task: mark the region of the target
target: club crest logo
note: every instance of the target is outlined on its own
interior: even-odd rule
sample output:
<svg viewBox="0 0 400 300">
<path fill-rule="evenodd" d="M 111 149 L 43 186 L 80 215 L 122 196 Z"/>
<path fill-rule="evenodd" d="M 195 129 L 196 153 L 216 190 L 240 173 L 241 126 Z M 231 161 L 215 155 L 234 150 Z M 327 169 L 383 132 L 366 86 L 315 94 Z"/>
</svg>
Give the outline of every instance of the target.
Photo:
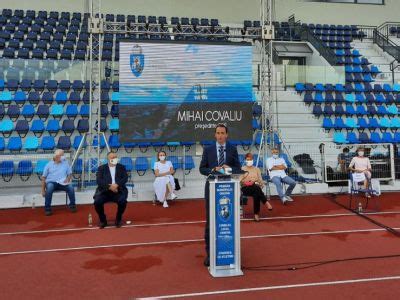
<svg viewBox="0 0 400 300">
<path fill-rule="evenodd" d="M 137 44 L 133 46 L 130 56 L 130 65 L 132 73 L 136 76 L 134 77 L 138 77 L 142 74 L 144 67 L 145 60 L 144 59 L 144 55 L 142 52 L 142 48 Z"/>
<path fill-rule="evenodd" d="M 222 218 L 225 219 L 229 218 L 230 214 L 231 214 L 230 209 L 230 199 L 224 197 L 219 200 L 220 207 L 220 211 L 219 213 Z"/>
</svg>

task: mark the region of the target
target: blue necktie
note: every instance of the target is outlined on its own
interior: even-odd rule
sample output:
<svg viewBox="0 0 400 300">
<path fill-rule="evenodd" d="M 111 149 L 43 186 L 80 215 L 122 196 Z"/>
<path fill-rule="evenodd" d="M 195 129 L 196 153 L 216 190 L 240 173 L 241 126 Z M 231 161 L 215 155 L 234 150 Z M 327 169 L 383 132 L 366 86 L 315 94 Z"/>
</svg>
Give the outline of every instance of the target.
<svg viewBox="0 0 400 300">
<path fill-rule="evenodd" d="M 224 148 L 223 146 L 219 146 L 219 151 L 218 162 L 218 166 L 220 166 L 224 165 L 225 160 L 224 153 Z"/>
</svg>

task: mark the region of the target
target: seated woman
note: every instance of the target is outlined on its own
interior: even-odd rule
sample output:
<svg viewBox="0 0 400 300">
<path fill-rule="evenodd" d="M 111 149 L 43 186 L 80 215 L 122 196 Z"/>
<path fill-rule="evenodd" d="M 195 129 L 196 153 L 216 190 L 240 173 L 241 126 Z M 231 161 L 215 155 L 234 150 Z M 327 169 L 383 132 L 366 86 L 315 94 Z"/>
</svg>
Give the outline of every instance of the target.
<svg viewBox="0 0 400 300">
<path fill-rule="evenodd" d="M 366 190 L 368 187 L 368 182 L 370 181 L 371 177 L 371 170 L 372 172 L 371 164 L 369 158 L 364 156 L 364 148 L 360 146 L 357 150 L 357 156 L 352 159 L 348 168 L 352 171 L 356 173 L 361 173 L 365 175 L 364 184 L 363 186 Z M 370 197 L 369 193 L 368 195 L 367 193 L 367 197 Z"/>
<path fill-rule="evenodd" d="M 166 208 L 168 207 L 167 199 L 172 200 L 176 199 L 178 197 L 174 193 L 175 187 L 174 176 L 173 178 L 174 170 L 171 162 L 166 160 L 166 154 L 163 150 L 157 153 L 157 161 L 154 165 L 154 170 L 156 178 L 153 184 L 157 200 L 163 203 L 163 207 Z"/>
<path fill-rule="evenodd" d="M 263 180 L 261 176 L 261 172 L 259 168 L 253 166 L 253 156 L 250 152 L 245 155 L 245 161 L 246 165 L 242 167 L 242 170 L 246 172 L 245 174 L 241 176 L 241 181 L 240 179 L 241 186 L 241 190 L 244 196 L 249 196 L 253 197 L 254 201 L 253 207 L 254 211 L 254 220 L 258 223 L 260 219 L 259 216 L 260 206 L 260 202 L 267 205 L 268 209 L 272 211 L 272 207 L 267 200 L 267 199 L 262 190 L 264 185 Z"/>
</svg>

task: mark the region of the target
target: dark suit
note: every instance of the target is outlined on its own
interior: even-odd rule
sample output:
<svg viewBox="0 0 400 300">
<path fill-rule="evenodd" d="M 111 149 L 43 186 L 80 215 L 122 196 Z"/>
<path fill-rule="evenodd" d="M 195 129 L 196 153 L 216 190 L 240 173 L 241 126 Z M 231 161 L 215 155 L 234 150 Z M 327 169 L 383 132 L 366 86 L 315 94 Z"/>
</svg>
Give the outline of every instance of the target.
<svg viewBox="0 0 400 300">
<path fill-rule="evenodd" d="M 203 152 L 202 158 L 199 169 L 201 174 L 207 176 L 211 174 L 213 169 L 218 166 L 218 156 L 216 147 L 216 143 L 213 144 L 205 148 Z M 241 172 L 241 168 L 236 147 L 232 145 L 227 142 L 225 148 L 225 164 L 232 168 L 232 173 L 237 173 Z M 208 257 L 209 255 L 209 183 L 207 179 L 205 186 L 205 197 L 206 217 L 205 236 L 205 246 Z"/>
<path fill-rule="evenodd" d="M 122 164 L 117 164 L 115 174 L 115 182 L 118 186 L 118 193 L 115 193 L 109 190 L 109 185 L 112 184 L 112 179 L 110 171 L 108 164 L 104 164 L 99 167 L 96 174 L 97 188 L 94 197 L 94 205 L 97 213 L 101 222 L 106 222 L 106 217 L 104 213 L 104 203 L 108 202 L 112 202 L 117 203 L 118 207 L 116 221 L 121 221 L 122 215 L 126 208 L 127 202 L 128 191 L 126 187 L 126 183 L 128 179 L 128 175 L 125 168 Z"/>
</svg>

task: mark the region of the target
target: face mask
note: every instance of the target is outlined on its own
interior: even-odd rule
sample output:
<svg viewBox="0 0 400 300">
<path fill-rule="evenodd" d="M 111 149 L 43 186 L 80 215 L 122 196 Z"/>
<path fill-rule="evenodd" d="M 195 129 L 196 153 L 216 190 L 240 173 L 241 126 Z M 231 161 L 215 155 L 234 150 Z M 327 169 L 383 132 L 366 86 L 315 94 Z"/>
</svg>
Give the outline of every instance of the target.
<svg viewBox="0 0 400 300">
<path fill-rule="evenodd" d="M 280 156 L 278 154 L 274 154 L 271 156 L 275 159 L 276 159 Z"/>
<path fill-rule="evenodd" d="M 250 166 L 248 167 L 253 166 L 253 160 L 246 160 L 246 166 Z"/>
<path fill-rule="evenodd" d="M 364 157 L 364 151 L 360 151 L 359 150 L 358 155 L 362 157 L 363 155 Z"/>
<path fill-rule="evenodd" d="M 113 158 L 115 159 L 111 159 L 110 162 L 111 164 L 116 165 L 118 162 L 118 158 Z"/>
<path fill-rule="evenodd" d="M 66 159 L 66 157 L 65 156 L 61 156 L 60 159 L 61 161 L 65 161 Z"/>
<path fill-rule="evenodd" d="M 159 156 L 160 161 L 164 161 L 166 157 L 162 155 L 163 156 Z"/>
</svg>

